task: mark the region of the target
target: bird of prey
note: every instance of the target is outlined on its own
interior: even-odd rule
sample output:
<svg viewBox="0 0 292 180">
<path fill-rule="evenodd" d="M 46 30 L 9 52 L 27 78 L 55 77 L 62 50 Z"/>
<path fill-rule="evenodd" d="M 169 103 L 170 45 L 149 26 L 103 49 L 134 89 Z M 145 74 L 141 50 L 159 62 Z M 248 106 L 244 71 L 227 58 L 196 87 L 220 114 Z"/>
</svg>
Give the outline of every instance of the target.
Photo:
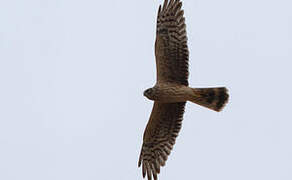
<svg viewBox="0 0 292 180">
<path fill-rule="evenodd" d="M 188 61 L 189 53 L 187 43 L 186 27 L 185 23 L 184 12 L 181 8 L 183 3 L 179 0 L 164 0 L 163 6 L 159 6 L 157 19 L 156 36 L 155 49 L 157 81 L 155 86 L 144 91 L 144 95 L 149 99 L 154 101 L 153 108 L 146 128 L 144 132 L 143 143 L 139 159 L 138 166 L 142 166 L 142 173 L 144 178 L 147 174 L 148 180 L 152 179 L 157 180 L 157 176 L 160 172 L 160 167 L 164 165 L 172 149 L 181 127 L 186 100 L 219 112 L 224 106 L 228 100 L 228 96 L 226 87 L 204 88 L 192 88 L 188 86 Z"/>
</svg>

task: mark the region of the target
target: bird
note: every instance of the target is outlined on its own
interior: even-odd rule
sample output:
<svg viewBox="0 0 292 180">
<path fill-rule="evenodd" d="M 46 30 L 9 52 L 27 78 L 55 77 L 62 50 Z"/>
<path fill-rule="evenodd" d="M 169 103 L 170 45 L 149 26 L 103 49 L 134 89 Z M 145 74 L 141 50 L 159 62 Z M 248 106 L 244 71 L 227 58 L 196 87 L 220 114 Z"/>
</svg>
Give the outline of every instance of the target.
<svg viewBox="0 0 292 180">
<path fill-rule="evenodd" d="M 142 166 L 142 175 L 144 179 L 147 174 L 147 180 L 152 180 L 152 176 L 156 180 L 161 168 L 165 163 L 172 150 L 182 125 L 183 116 L 186 102 L 189 101 L 218 112 L 221 111 L 227 102 L 229 97 L 228 91 L 226 87 L 196 88 L 189 87 L 188 79 L 189 73 L 188 69 L 189 53 L 187 42 L 187 38 L 184 12 L 182 8 L 182 2 L 179 0 L 164 0 L 163 6 L 159 5 L 156 27 L 155 53 L 156 63 L 156 84 L 151 88 L 145 90 L 143 95 L 154 102 L 151 114 L 143 135 L 143 142 L 138 162 L 138 167 Z"/>
</svg>

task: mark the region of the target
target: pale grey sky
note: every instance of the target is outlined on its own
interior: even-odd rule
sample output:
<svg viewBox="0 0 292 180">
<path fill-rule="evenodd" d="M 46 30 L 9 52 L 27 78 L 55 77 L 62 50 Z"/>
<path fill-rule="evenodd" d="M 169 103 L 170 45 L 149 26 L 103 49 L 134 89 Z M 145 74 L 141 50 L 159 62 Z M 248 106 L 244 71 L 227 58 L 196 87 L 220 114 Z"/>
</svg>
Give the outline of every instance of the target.
<svg viewBox="0 0 292 180">
<path fill-rule="evenodd" d="M 0 179 L 9 180 L 135 180 L 142 179 L 141 170 L 136 167 L 142 142 L 142 136 L 152 108 L 152 102 L 142 97 L 143 90 L 155 84 L 154 44 L 156 15 L 158 7 L 162 0 L 113 0 L 109 1 L 91 0 L 78 1 L 72 0 L 1 0 L 0 6 Z M 159 177 L 162 180 L 192 179 L 205 180 L 292 180 L 292 118 L 291 113 L 292 87 L 291 83 L 292 51 L 292 0 L 246 0 L 242 1 L 226 0 L 183 0 L 183 7 L 185 11 L 190 54 L 190 85 L 196 87 L 225 85 L 229 88 L 231 99 L 223 112 L 217 113 L 191 103 L 187 104 L 182 128 L 173 151 Z"/>
</svg>

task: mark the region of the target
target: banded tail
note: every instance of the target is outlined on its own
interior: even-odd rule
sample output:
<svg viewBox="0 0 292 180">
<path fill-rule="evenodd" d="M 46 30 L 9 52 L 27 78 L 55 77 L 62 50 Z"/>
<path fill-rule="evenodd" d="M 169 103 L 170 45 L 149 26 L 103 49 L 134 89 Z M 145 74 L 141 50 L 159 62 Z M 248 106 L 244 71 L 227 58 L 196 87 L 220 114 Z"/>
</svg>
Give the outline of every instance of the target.
<svg viewBox="0 0 292 180">
<path fill-rule="evenodd" d="M 192 88 L 193 95 L 190 100 L 192 102 L 197 104 L 208 108 L 219 112 L 220 111 L 222 110 L 225 105 L 228 101 L 229 96 L 227 92 L 229 91 L 224 87 L 219 87 L 217 88 Z"/>
</svg>

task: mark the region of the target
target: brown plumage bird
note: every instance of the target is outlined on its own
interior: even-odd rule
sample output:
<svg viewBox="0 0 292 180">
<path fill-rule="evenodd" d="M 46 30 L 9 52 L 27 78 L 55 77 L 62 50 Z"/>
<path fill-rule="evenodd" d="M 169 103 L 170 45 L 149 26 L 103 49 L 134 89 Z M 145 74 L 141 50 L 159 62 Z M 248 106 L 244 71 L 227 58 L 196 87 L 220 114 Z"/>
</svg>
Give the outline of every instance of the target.
<svg viewBox="0 0 292 180">
<path fill-rule="evenodd" d="M 157 180 L 157 176 L 160 172 L 160 167 L 165 165 L 166 160 L 172 149 L 181 127 L 186 100 L 219 112 L 224 106 L 228 100 L 227 90 L 225 87 L 207 88 L 192 88 L 188 86 L 188 59 L 189 55 L 187 43 L 186 28 L 184 14 L 180 0 L 164 0 L 163 8 L 160 6 L 158 11 L 156 35 L 155 50 L 157 73 L 157 82 L 154 87 L 144 91 L 144 95 L 149 99 L 154 101 L 154 105 L 143 137 L 143 143 L 138 164 L 139 168 L 142 164 L 142 173 L 144 178 L 147 174 L 148 180 L 152 179 Z"/>
</svg>

